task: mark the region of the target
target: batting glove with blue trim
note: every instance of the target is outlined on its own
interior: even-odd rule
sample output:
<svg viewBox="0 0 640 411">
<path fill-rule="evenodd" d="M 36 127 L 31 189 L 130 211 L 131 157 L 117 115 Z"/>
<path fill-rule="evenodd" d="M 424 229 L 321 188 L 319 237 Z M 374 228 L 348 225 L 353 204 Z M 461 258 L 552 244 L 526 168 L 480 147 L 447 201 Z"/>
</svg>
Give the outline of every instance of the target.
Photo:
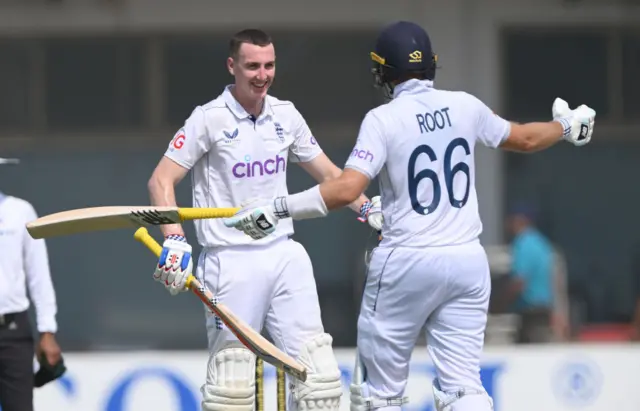
<svg viewBox="0 0 640 411">
<path fill-rule="evenodd" d="M 369 201 L 367 201 L 361 205 L 360 210 L 361 215 L 358 219 L 362 222 L 368 222 L 369 225 L 378 232 L 380 232 L 382 228 L 383 222 L 383 217 L 381 207 L 381 196 L 375 196 Z"/>
<path fill-rule="evenodd" d="M 162 282 L 171 295 L 176 295 L 181 292 L 187 291 L 186 283 L 188 278 L 192 273 L 193 268 L 192 255 L 192 247 L 188 243 L 185 237 L 181 235 L 168 235 L 165 239 L 161 253 L 153 277 L 157 281 Z"/>
<path fill-rule="evenodd" d="M 574 110 L 570 109 L 568 103 L 562 99 L 556 98 L 553 104 L 552 109 L 553 119 L 561 124 L 564 129 L 564 133 L 563 138 L 576 146 L 582 146 L 590 142 L 594 129 L 596 112 L 586 105 L 582 105 Z"/>
</svg>

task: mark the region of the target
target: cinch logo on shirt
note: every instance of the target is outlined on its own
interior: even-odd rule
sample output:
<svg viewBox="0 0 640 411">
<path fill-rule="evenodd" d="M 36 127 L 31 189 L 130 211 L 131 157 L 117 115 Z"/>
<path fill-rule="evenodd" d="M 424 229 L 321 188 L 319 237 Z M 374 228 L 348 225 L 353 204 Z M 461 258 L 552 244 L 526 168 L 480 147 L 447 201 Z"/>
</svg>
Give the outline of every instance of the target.
<svg viewBox="0 0 640 411">
<path fill-rule="evenodd" d="M 265 173 L 270 175 L 286 171 L 286 162 L 285 158 L 278 155 L 276 155 L 275 159 L 268 159 L 264 161 L 251 161 L 251 156 L 246 155 L 243 162 L 239 162 L 233 165 L 232 170 L 233 175 L 237 178 L 249 178 L 257 176 L 263 176 Z"/>
<path fill-rule="evenodd" d="M 374 154 L 367 150 L 358 150 L 357 148 L 352 151 L 351 156 L 351 157 L 355 157 L 361 159 L 367 160 L 371 163 L 374 159 Z"/>
</svg>

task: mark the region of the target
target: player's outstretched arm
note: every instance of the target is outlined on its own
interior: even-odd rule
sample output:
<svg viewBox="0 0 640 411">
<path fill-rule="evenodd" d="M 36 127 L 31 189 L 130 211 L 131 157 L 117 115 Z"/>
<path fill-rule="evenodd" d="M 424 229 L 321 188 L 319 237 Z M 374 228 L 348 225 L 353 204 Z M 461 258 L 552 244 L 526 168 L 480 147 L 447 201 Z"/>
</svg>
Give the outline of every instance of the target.
<svg viewBox="0 0 640 411">
<path fill-rule="evenodd" d="M 511 131 L 508 137 L 499 147 L 505 150 L 526 153 L 530 153 L 547 149 L 562 140 L 564 130 L 562 126 L 559 122 L 551 121 L 553 122 L 534 122 L 522 124 L 511 122 Z"/>
<path fill-rule="evenodd" d="M 328 210 L 333 210 L 341 208 L 345 206 L 360 202 L 360 206 L 363 202 L 358 201 L 363 197 L 366 199 L 361 193 L 366 190 L 370 182 L 369 178 L 365 175 L 353 169 L 345 169 L 338 178 L 326 181 L 319 185 L 320 194 Z"/>
<path fill-rule="evenodd" d="M 374 196 L 371 200 L 360 191 L 354 200 L 345 205 L 359 214 L 358 221 L 367 223 L 374 229 L 379 232 L 382 228 L 382 220 L 381 201 L 380 196 Z M 337 179 L 343 175 L 343 170 L 339 169 L 323 152 L 309 162 L 299 163 L 303 169 L 309 173 L 319 183 L 323 183 Z M 363 192 L 369 184 L 368 177 Z M 356 194 L 349 193 L 351 196 Z"/>
<path fill-rule="evenodd" d="M 225 219 L 224 222 L 227 227 L 233 227 L 255 239 L 263 238 L 274 232 L 280 218 L 292 218 L 296 220 L 315 218 L 327 216 L 329 210 L 337 209 L 353 203 L 366 189 L 370 181 L 369 177 L 353 169 L 346 169 L 339 177 L 324 182 L 305 191 L 291 195 L 276 198 L 262 206 L 239 210 L 237 214 L 230 218 Z"/>
<path fill-rule="evenodd" d="M 323 153 L 321 153 L 311 161 L 298 164 L 319 183 L 327 182 L 338 178 L 343 174 L 343 170 L 338 167 Z M 354 200 L 346 205 L 354 211 L 359 214 L 362 205 L 369 200 L 361 191 Z"/>
<path fill-rule="evenodd" d="M 506 150 L 530 153 L 546 149 L 560 141 L 566 140 L 578 147 L 588 143 L 592 137 L 596 112 L 592 109 L 583 105 L 572 111 L 566 102 L 558 98 L 553 104 L 552 111 L 554 120 L 550 122 L 535 122 L 523 124 L 511 123 L 510 135 L 502 143 L 500 147 Z"/>
</svg>

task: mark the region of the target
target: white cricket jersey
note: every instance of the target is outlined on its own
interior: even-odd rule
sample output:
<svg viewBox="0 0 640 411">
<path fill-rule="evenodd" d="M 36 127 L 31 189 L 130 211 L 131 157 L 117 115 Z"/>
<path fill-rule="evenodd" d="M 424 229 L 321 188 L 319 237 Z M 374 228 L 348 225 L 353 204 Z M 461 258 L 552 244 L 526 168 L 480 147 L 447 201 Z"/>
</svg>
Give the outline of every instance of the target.
<svg viewBox="0 0 640 411">
<path fill-rule="evenodd" d="M 283 101 L 271 96 L 266 97 L 261 115 L 256 119 L 244 110 L 230 92 L 232 86 L 228 86 L 218 98 L 202 106 L 197 106 L 170 143 L 165 156 L 191 171 L 193 207 L 241 207 L 246 201 L 254 199 L 271 200 L 275 197 L 287 195 L 286 170 L 289 162 L 309 162 L 322 152 L 303 117 L 291 102 Z M 258 245 L 272 242 L 281 237 L 293 234 L 293 223 L 291 218 L 279 220 L 275 233 L 259 240 L 254 240 L 234 228 L 225 227 L 222 219 L 198 220 L 194 222 L 199 243 L 205 247 L 253 244 Z"/>
<path fill-rule="evenodd" d="M 510 134 L 510 123 L 496 115 L 480 100 L 468 93 L 434 89 L 430 81 L 410 80 L 395 87 L 393 100 L 368 112 L 362 123 L 356 145 L 346 163 L 346 167 L 358 170 L 373 180 L 378 174 L 384 221 L 381 245 L 418 247 L 456 245 L 476 240 L 482 231 L 475 185 L 474 147 L 478 141 L 488 147 L 497 148 Z"/>
<path fill-rule="evenodd" d="M 0 260 L 0 314 L 15 313 L 25 311 L 30 307 L 29 296 L 35 307 L 36 311 L 37 328 L 39 332 L 57 332 L 56 316 L 57 308 L 55 293 L 50 274 L 47 250 L 44 239 L 32 239 L 25 227 L 27 223 L 36 219 L 37 215 L 32 205 L 27 201 L 14 197 L 0 194 L 0 246 L 2 253 Z"/>
</svg>

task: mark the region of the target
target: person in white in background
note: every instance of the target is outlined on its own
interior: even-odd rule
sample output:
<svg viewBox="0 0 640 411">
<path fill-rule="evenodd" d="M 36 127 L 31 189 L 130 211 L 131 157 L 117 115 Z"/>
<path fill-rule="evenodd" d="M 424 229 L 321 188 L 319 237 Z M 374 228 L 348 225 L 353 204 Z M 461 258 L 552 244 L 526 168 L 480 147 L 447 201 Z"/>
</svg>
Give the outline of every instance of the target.
<svg viewBox="0 0 640 411">
<path fill-rule="evenodd" d="M 193 206 L 198 207 L 234 207 L 287 194 L 286 171 L 289 162 L 297 163 L 319 182 L 335 179 L 343 172 L 324 154 L 302 116 L 293 104 L 267 95 L 275 74 L 275 53 L 271 38 L 264 31 L 249 29 L 237 33 L 231 40 L 227 69 L 236 79 L 216 99 L 194 109 L 182 128 L 177 132 L 149 181 L 151 203 L 158 206 L 176 206 L 174 188 L 191 170 L 192 176 Z M 277 347 L 308 367 L 307 382 L 293 381 L 288 410 L 338 410 L 342 393 L 340 370 L 333 353 L 331 336 L 324 332 L 311 261 L 305 249 L 297 242 L 289 238 L 293 233 L 292 219 L 283 219 L 273 236 L 255 241 L 242 233 L 226 228 L 221 220 L 200 220 L 195 222 L 197 240 L 203 247 L 195 274 L 216 297 L 257 331 L 265 326 Z M 207 312 L 208 341 L 210 356 L 206 381 L 202 388 L 204 410 L 254 410 L 254 357 L 213 314 Z M 193 267 L 192 250 L 180 225 L 163 225 L 161 229 L 165 237 L 162 253 L 153 277 L 164 284 L 173 295 L 185 290 L 185 282 Z M 365 196 L 357 196 L 351 206 L 356 212 L 371 206 Z"/>
<path fill-rule="evenodd" d="M 438 90 L 433 85 L 437 62 L 428 34 L 419 26 L 409 22 L 399 22 L 384 28 L 377 41 L 375 52 L 371 52 L 376 83 L 386 91 L 389 102 L 370 111 L 364 118 L 355 147 L 341 176 L 298 194 L 280 196 L 265 205 L 247 207 L 225 221 L 226 225 L 260 238 L 274 232 L 281 217 L 291 217 L 295 220 L 324 216 L 330 210 L 342 207 L 357 198 L 375 177 L 379 176 L 383 217 L 382 240 L 371 257 L 358 324 L 358 358 L 350 391 L 352 411 L 372 410 L 398 411 L 407 400 L 404 396 L 411 354 L 420 331 L 426 324 L 428 349 L 436 369 L 433 391 L 437 411 L 489 411 L 494 406 L 480 380 L 480 357 L 483 347 L 490 290 L 490 276 L 487 256 L 478 239 L 482 229 L 475 187 L 474 146 L 479 143 L 492 148 L 528 152 L 545 149 L 563 140 L 579 146 L 589 143 L 593 132 L 595 111 L 584 105 L 572 110 L 559 98 L 552 106 L 553 121 L 523 124 L 511 123 L 496 115 L 477 98 L 467 93 Z"/>
<path fill-rule="evenodd" d="M 38 217 L 34 208 L 27 200 L 0 193 L 0 246 L 2 250 L 2 257 L 0 261 L 0 406 L 3 411 L 33 411 L 34 370 L 34 339 L 28 313 L 31 299 L 35 307 L 39 336 L 35 352 L 39 358 L 43 356 L 52 367 L 61 361 L 61 350 L 55 338 L 57 327 L 56 317 L 57 309 L 55 291 L 51 278 L 45 241 L 41 239 L 35 240 L 27 233 L 26 224 Z M 0 159 L 0 165 L 19 163 L 16 159 Z"/>
</svg>

